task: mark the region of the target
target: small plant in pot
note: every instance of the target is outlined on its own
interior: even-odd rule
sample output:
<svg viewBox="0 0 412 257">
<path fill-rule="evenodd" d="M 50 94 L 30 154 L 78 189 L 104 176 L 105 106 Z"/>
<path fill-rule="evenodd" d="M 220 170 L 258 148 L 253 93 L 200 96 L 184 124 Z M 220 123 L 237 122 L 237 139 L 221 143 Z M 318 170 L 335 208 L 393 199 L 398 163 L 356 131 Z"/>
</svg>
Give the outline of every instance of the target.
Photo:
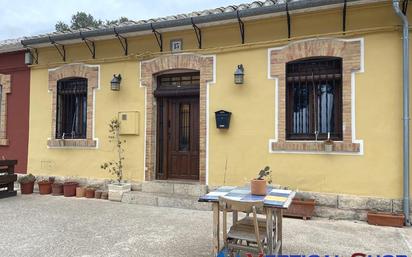
<svg viewBox="0 0 412 257">
<path fill-rule="evenodd" d="M 95 198 L 97 199 L 101 199 L 102 193 L 104 191 L 100 190 L 96 190 L 95 193 Z"/>
<path fill-rule="evenodd" d="M 63 193 L 63 183 L 55 182 L 53 182 L 52 187 L 52 195 L 62 195 Z"/>
<path fill-rule="evenodd" d="M 330 133 L 328 133 L 328 137 L 327 140 L 324 141 L 324 148 L 325 152 L 332 152 L 333 150 L 333 140 L 330 139 Z"/>
<path fill-rule="evenodd" d="M 78 182 L 72 181 L 67 181 L 63 183 L 63 188 L 64 196 L 67 197 L 72 197 L 76 195 L 76 187 L 78 186 Z"/>
<path fill-rule="evenodd" d="M 101 195 L 101 199 L 106 200 L 108 199 L 108 192 L 106 191 L 102 191 Z"/>
<path fill-rule="evenodd" d="M 76 187 L 76 197 L 81 198 L 81 197 L 85 197 L 85 187 L 81 186 L 77 186 L 79 187 Z"/>
<path fill-rule="evenodd" d="M 46 179 L 42 179 L 37 182 L 39 187 L 39 193 L 42 195 L 46 195 L 51 193 L 52 191 L 52 186 L 54 179 L 55 178 L 50 178 Z"/>
<path fill-rule="evenodd" d="M 307 193 L 299 192 L 297 191 L 296 195 L 293 199 L 292 202 L 287 210 L 284 210 L 284 216 L 290 217 L 301 218 L 305 220 L 310 219 L 313 215 L 315 209 L 316 203 L 315 199 L 311 196 L 306 194 Z"/>
<path fill-rule="evenodd" d="M 405 218 L 404 213 L 386 212 L 368 211 L 367 216 L 367 220 L 368 224 L 375 225 L 383 226 L 402 227 L 404 226 Z"/>
<path fill-rule="evenodd" d="M 33 192 L 34 187 L 34 183 L 36 179 L 35 176 L 30 173 L 30 174 L 23 176 L 19 177 L 18 182 L 20 183 L 21 193 L 22 194 L 32 194 Z"/>
<path fill-rule="evenodd" d="M 272 171 L 271 171 L 269 166 L 267 166 L 259 172 L 258 177 L 252 180 L 251 181 L 251 194 L 256 195 L 266 195 L 267 193 L 266 185 L 267 183 L 270 184 L 272 183 Z"/>
<path fill-rule="evenodd" d="M 63 184 L 58 182 L 53 182 L 52 187 L 52 195 L 54 196 L 58 196 L 63 195 Z"/>
<path fill-rule="evenodd" d="M 88 198 L 94 198 L 95 196 L 95 191 L 96 191 L 98 187 L 93 185 L 90 185 L 86 187 L 85 190 L 85 197 Z"/>
<path fill-rule="evenodd" d="M 113 143 L 117 151 L 117 157 L 115 161 L 110 161 L 106 162 L 101 165 L 101 169 L 108 171 L 112 175 L 116 176 L 117 181 L 108 185 L 109 192 L 108 196 L 109 200 L 116 201 L 121 201 L 123 193 L 131 191 L 131 184 L 123 182 L 123 172 L 124 150 L 123 143 L 127 143 L 125 140 L 121 139 L 120 134 L 120 123 L 117 119 L 113 119 L 109 124 L 109 141 Z"/>
</svg>

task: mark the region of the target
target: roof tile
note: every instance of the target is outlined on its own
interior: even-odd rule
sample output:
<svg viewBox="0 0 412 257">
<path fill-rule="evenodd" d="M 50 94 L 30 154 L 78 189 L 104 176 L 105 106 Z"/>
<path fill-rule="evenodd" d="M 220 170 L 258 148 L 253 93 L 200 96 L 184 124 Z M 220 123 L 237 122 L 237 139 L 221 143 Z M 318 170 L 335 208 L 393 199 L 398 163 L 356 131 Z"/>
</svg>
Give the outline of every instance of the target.
<svg viewBox="0 0 412 257">
<path fill-rule="evenodd" d="M 68 34 L 79 33 L 82 31 L 86 31 L 119 27 L 125 27 L 138 24 L 137 25 L 150 23 L 154 23 L 163 21 L 184 19 L 194 17 L 211 15 L 212 14 L 227 13 L 234 12 L 242 10 L 265 7 L 285 3 L 286 0 L 266 0 L 262 1 L 253 1 L 253 2 L 236 5 L 232 5 L 221 7 L 200 11 L 196 11 L 184 14 L 171 15 L 163 17 L 155 18 L 144 20 L 140 20 L 134 21 L 132 20 L 120 23 L 109 25 L 102 25 L 97 28 L 91 27 L 79 30 L 70 30 L 66 32 L 54 32 L 21 38 L 12 40 L 8 40 L 0 41 L 0 51 L 9 45 L 18 44 L 22 39 L 25 40 L 33 39 L 42 38 L 55 35 Z M 300 1 L 312 1 L 310 0 L 288 0 L 293 2 Z"/>
</svg>

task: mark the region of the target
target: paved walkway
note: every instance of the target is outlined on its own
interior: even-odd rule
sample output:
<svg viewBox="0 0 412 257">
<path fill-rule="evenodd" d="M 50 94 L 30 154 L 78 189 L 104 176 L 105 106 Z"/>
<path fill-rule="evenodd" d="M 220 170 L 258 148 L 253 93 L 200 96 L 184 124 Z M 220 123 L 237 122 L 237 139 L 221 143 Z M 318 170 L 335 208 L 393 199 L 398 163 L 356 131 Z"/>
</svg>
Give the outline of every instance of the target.
<svg viewBox="0 0 412 257">
<path fill-rule="evenodd" d="M 0 199 L 0 256 L 17 256 L 21 257 L 44 256 L 55 257 L 72 256 L 166 256 L 178 257 L 185 256 L 202 257 L 211 256 L 212 217 L 211 212 L 163 208 L 119 203 L 101 200 L 32 195 L 4 199 Z M 321 219 L 306 221 L 294 219 L 284 219 L 284 254 L 309 254 L 350 256 L 353 252 L 364 252 L 368 254 L 401 254 L 412 255 L 412 228 L 399 229 L 386 227 L 371 226 L 361 222 L 343 221 L 332 221 Z"/>
</svg>

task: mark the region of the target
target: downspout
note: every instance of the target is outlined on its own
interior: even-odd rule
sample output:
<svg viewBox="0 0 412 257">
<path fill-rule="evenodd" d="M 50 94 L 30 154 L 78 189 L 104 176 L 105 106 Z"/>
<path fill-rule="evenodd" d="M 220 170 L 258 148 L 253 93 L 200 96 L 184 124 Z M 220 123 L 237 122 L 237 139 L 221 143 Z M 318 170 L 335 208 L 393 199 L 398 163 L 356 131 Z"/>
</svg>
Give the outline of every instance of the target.
<svg viewBox="0 0 412 257">
<path fill-rule="evenodd" d="M 393 0 L 393 8 L 402 21 L 403 25 L 403 210 L 405 217 L 405 225 L 410 226 L 409 206 L 410 202 L 409 181 L 409 115 L 409 29 L 408 18 L 404 15 L 399 6 L 399 0 Z"/>
</svg>

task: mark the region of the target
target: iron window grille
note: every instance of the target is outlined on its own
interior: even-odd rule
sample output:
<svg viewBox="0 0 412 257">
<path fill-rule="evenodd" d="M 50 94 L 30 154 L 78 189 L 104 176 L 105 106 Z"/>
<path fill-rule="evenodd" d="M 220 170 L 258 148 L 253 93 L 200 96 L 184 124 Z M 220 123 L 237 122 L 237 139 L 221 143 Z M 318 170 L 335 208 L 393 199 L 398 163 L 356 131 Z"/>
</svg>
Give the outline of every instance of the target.
<svg viewBox="0 0 412 257">
<path fill-rule="evenodd" d="M 87 117 L 87 78 L 70 78 L 68 79 L 63 79 L 58 81 L 57 86 L 57 97 L 56 130 L 56 139 L 86 139 Z"/>
<path fill-rule="evenodd" d="M 159 77 L 158 87 L 165 88 L 194 87 L 198 87 L 200 80 L 200 76 L 198 72 L 194 72 L 196 73 L 178 74 L 180 75 L 173 74 L 167 75 L 163 75 Z"/>
<path fill-rule="evenodd" d="M 286 64 L 286 140 L 326 140 L 330 134 L 330 139 L 339 141 L 343 138 L 342 127 L 342 59 L 335 57 L 318 57 L 293 61 Z"/>
<path fill-rule="evenodd" d="M 190 104 L 185 103 L 181 103 L 179 107 L 179 151 L 189 151 L 190 149 L 190 122 L 191 124 L 190 117 L 190 112 L 191 112 L 190 108 Z"/>
</svg>

